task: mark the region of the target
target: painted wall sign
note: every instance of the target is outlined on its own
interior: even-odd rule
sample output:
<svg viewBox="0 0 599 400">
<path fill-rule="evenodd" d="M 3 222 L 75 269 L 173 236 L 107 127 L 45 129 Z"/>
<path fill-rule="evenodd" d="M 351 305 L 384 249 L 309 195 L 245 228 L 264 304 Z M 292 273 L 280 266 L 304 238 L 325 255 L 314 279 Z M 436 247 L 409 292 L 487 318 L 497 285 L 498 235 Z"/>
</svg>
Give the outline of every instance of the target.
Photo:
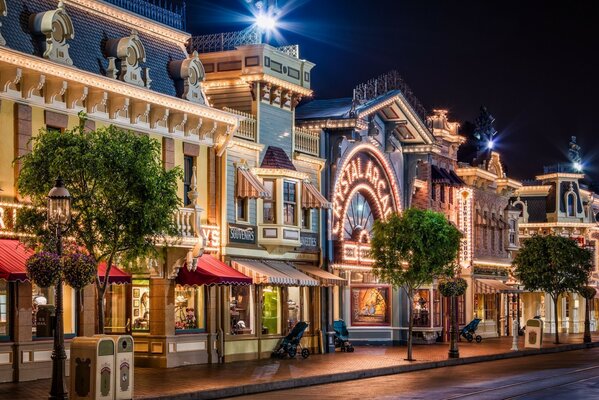
<svg viewBox="0 0 599 400">
<path fill-rule="evenodd" d="M 230 243 L 251 244 L 256 244 L 256 226 L 247 225 L 229 224 L 228 229 L 228 238 Z"/>
<path fill-rule="evenodd" d="M 318 233 L 302 232 L 301 231 L 300 236 L 301 247 L 298 248 L 298 250 L 303 251 L 319 251 L 319 246 Z"/>
</svg>

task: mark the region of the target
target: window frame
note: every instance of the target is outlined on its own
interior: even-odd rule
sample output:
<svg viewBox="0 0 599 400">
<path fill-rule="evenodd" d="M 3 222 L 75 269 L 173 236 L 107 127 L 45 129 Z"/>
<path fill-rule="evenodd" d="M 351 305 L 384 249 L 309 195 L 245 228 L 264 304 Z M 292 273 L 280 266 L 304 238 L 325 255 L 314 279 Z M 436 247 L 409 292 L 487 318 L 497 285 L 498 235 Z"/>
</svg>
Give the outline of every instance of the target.
<svg viewBox="0 0 599 400">
<path fill-rule="evenodd" d="M 247 223 L 249 222 L 249 199 L 244 197 L 236 197 L 235 202 L 235 218 L 236 222 Z M 245 215 L 242 217 L 239 216 L 240 205 Z"/>
<path fill-rule="evenodd" d="M 305 230 L 312 231 L 312 209 L 308 208 L 302 208 L 301 219 L 301 229 Z"/>
<path fill-rule="evenodd" d="M 298 222 L 297 214 L 298 198 L 298 190 L 297 192 L 298 185 L 296 181 L 285 179 L 284 178 L 282 183 L 283 187 L 282 193 L 283 195 L 283 224 L 291 226 L 297 226 Z M 288 207 L 291 207 L 293 211 L 291 214 L 292 216 L 292 220 L 288 222 L 287 218 L 289 214 L 288 211 Z M 293 187 L 293 197 L 291 195 L 291 191 L 287 189 L 290 188 Z M 292 197 L 294 199 L 289 200 Z"/>
<path fill-rule="evenodd" d="M 191 201 L 188 196 L 189 191 L 190 193 L 191 188 L 193 172 L 193 168 L 195 165 L 195 157 L 190 155 L 184 155 L 183 164 L 183 203 L 184 207 L 192 206 Z"/>
<path fill-rule="evenodd" d="M 186 334 L 203 333 L 207 331 L 207 295 L 206 286 L 194 286 L 190 288 L 186 288 L 185 286 L 175 285 L 175 300 L 176 298 L 177 290 L 185 290 L 190 289 L 197 292 L 193 296 L 201 297 L 202 305 L 201 310 L 195 307 L 195 313 L 196 323 L 199 326 L 195 328 L 186 328 L 178 329 L 176 326 L 176 315 L 175 318 L 175 335 Z M 175 304 L 175 313 L 177 310 Z M 201 328 L 199 324 L 201 320 Z"/>
<path fill-rule="evenodd" d="M 277 224 L 277 198 L 276 200 L 277 193 L 277 180 L 270 178 L 265 178 L 263 181 L 264 186 L 268 191 L 268 183 L 272 183 L 272 187 L 271 196 L 268 198 L 262 198 L 262 224 Z M 267 213 L 265 213 L 267 203 L 270 204 L 270 208 L 272 211 L 273 216 L 272 220 L 267 220 L 266 217 Z"/>
<path fill-rule="evenodd" d="M 11 311 L 11 300 L 12 288 L 13 284 L 7 281 L 0 280 L 0 285 L 5 285 L 6 298 L 6 302 L 4 303 L 5 307 L 6 325 L 6 335 L 0 335 L 0 341 L 10 341 L 11 337 L 11 329 L 12 327 L 11 322 L 13 318 Z"/>
</svg>

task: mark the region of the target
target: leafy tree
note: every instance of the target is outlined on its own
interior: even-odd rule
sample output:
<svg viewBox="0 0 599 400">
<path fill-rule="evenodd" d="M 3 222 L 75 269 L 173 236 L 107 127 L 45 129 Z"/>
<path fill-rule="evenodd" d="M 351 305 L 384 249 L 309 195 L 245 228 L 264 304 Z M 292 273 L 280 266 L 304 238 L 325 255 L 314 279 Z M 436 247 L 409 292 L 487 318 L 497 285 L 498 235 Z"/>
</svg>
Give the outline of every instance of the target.
<svg viewBox="0 0 599 400">
<path fill-rule="evenodd" d="M 544 236 L 536 235 L 523 241 L 522 246 L 513 262 L 515 268 L 514 275 L 529 290 L 541 290 L 550 295 L 554 304 L 555 330 L 555 343 L 559 345 L 558 318 L 558 310 L 557 306 L 558 298 L 567 292 L 578 292 L 586 283 L 592 268 L 592 256 L 589 250 L 579 247 L 575 240 L 554 235 Z"/>
<path fill-rule="evenodd" d="M 117 260 L 131 259 L 154 253 L 157 240 L 176 233 L 173 216 L 180 203 L 177 193 L 177 184 L 182 176 L 179 167 L 166 171 L 160 162 L 161 150 L 159 143 L 145 135 L 141 135 L 112 126 L 104 127 L 91 131 L 84 131 L 85 116 L 81 114 L 79 127 L 63 132 L 42 129 L 33 140 L 31 152 L 18 160 L 22 165 L 18 183 L 19 194 L 29 197 L 35 207 L 23 210 L 18 216 L 17 229 L 33 234 L 32 245 L 46 249 L 55 249 L 54 234 L 47 229 L 45 212 L 46 196 L 54 184 L 56 177 L 61 176 L 72 197 L 72 218 L 67 235 L 73 239 L 74 246 L 84 248 L 97 264 L 106 262 L 106 272 L 103 281 L 96 275 L 98 329 L 101 334 L 104 330 L 104 312 L 103 301 L 107 287 L 110 270 Z"/>
<path fill-rule="evenodd" d="M 413 301 L 414 291 L 425 284 L 432 283 L 435 277 L 452 275 L 458 253 L 460 238 L 461 234 L 457 228 L 449 222 L 443 214 L 430 211 L 411 208 L 400 215 L 395 214 L 390 216 L 387 221 L 375 221 L 371 246 L 372 255 L 375 261 L 373 271 L 380 279 L 404 290 L 408 299 L 408 314 L 409 322 L 407 359 L 412 361 Z"/>
</svg>

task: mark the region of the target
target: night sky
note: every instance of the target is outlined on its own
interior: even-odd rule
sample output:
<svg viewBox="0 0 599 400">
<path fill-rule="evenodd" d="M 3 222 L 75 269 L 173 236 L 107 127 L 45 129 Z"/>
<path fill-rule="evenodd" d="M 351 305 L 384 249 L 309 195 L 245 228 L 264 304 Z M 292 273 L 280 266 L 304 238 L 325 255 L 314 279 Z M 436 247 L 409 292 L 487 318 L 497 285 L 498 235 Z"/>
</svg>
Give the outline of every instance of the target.
<svg viewBox="0 0 599 400">
<path fill-rule="evenodd" d="M 426 108 L 448 108 L 454 121 L 474 121 L 482 104 L 494 115 L 499 133 L 497 150 L 501 152 L 510 176 L 520 179 L 530 179 L 541 173 L 543 165 L 567 161 L 567 145 L 571 135 L 576 135 L 581 146 L 585 170 L 594 181 L 599 181 L 599 138 L 597 124 L 592 124 L 593 118 L 599 121 L 599 2 L 590 0 L 565 2 L 527 1 L 471 1 L 331 0 L 291 1 L 279 0 L 279 6 L 291 4 L 295 8 L 282 18 L 289 30 L 279 30 L 286 43 L 271 40 L 271 44 L 300 44 L 300 56 L 317 64 L 312 73 L 312 85 L 316 98 L 350 97 L 355 85 L 392 69 L 399 70 Z M 249 15 L 244 0 L 187 0 L 188 30 L 195 34 L 223 32 L 243 29 L 248 23 L 239 21 L 239 15 Z"/>
</svg>

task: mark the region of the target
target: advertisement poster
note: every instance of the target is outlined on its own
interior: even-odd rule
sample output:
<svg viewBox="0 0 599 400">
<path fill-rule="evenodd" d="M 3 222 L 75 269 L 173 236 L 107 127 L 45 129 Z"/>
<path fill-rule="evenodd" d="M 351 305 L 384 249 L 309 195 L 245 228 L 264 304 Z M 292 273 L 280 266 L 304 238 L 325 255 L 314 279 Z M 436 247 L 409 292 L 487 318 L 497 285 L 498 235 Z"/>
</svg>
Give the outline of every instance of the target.
<svg viewBox="0 0 599 400">
<path fill-rule="evenodd" d="M 378 286 L 356 287 L 351 287 L 351 302 L 352 324 L 357 326 L 382 325 L 390 325 L 390 287 L 386 286 Z"/>
</svg>

